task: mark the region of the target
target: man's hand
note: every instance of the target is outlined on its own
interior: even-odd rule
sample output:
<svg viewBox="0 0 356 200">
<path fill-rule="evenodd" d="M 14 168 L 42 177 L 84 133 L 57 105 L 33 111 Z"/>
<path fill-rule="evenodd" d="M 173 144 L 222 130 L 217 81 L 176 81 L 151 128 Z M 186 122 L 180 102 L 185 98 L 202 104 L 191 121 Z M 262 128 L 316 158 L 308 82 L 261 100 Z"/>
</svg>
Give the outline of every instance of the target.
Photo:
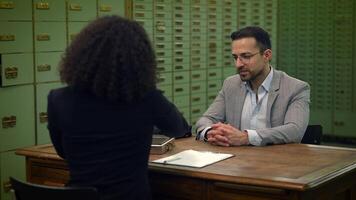
<svg viewBox="0 0 356 200">
<path fill-rule="evenodd" d="M 225 146 L 236 146 L 247 145 L 249 144 L 248 135 L 246 132 L 241 131 L 238 129 L 228 124 L 224 124 L 219 122 L 220 123 L 214 124 L 212 125 L 211 130 L 209 130 L 207 134 L 208 142 L 214 145 Z"/>
</svg>

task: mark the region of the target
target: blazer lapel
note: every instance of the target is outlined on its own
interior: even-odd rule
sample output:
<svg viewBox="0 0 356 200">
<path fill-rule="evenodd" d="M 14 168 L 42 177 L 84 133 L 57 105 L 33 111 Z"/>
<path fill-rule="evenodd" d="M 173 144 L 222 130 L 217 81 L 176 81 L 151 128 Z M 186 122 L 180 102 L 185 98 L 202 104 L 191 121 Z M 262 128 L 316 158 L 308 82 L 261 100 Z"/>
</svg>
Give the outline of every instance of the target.
<svg viewBox="0 0 356 200">
<path fill-rule="evenodd" d="M 234 108 L 236 109 L 234 113 L 233 112 L 234 119 L 234 123 L 236 126 L 236 127 L 240 129 L 241 125 L 241 119 L 242 111 L 244 103 L 246 96 L 246 90 L 245 86 L 243 82 L 240 82 L 239 88 L 236 89 L 238 89 L 237 94 L 238 94 L 236 98 L 235 106 Z"/>
<path fill-rule="evenodd" d="M 272 80 L 271 87 L 269 93 L 267 105 L 267 124 L 266 124 L 268 128 L 271 128 L 271 110 L 274 103 L 279 94 L 280 80 L 281 72 L 277 70 L 274 70 L 274 72 Z"/>
</svg>

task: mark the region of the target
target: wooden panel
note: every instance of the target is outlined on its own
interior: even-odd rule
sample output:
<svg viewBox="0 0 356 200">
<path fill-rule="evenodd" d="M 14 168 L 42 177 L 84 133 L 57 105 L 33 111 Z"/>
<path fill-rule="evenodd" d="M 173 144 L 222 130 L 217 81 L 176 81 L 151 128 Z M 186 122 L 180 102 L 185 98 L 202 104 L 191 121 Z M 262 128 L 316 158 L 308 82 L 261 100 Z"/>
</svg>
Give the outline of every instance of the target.
<svg viewBox="0 0 356 200">
<path fill-rule="evenodd" d="M 29 158 L 31 159 L 27 159 L 27 179 L 29 182 L 46 185 L 55 186 L 64 186 L 67 182 L 69 179 L 69 173 L 67 165 L 61 160 L 62 161 L 54 160 L 49 160 L 33 158 Z"/>
<path fill-rule="evenodd" d="M 178 176 L 167 174 L 162 174 L 158 172 L 149 172 L 149 176 L 153 198 L 154 199 L 182 199 L 186 200 L 191 199 L 191 200 L 204 199 L 206 198 L 206 191 L 205 193 L 206 188 L 204 180 L 195 179 L 193 178 L 189 178 L 182 176 Z M 177 187 L 179 187 L 179 192 L 177 192 Z"/>
</svg>

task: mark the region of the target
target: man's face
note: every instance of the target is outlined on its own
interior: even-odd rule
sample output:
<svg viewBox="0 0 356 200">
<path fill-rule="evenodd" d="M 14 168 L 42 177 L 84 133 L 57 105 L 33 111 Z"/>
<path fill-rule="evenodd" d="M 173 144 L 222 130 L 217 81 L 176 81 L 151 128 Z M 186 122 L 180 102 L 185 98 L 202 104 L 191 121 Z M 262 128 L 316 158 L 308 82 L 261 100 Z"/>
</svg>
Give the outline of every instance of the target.
<svg viewBox="0 0 356 200">
<path fill-rule="evenodd" d="M 232 41 L 232 55 L 235 61 L 235 65 L 240 75 L 242 81 L 253 81 L 260 78 L 264 80 L 266 71 L 268 75 L 269 67 L 269 61 L 271 57 L 271 50 L 267 50 L 261 53 L 256 41 L 254 37 L 248 37 Z"/>
</svg>

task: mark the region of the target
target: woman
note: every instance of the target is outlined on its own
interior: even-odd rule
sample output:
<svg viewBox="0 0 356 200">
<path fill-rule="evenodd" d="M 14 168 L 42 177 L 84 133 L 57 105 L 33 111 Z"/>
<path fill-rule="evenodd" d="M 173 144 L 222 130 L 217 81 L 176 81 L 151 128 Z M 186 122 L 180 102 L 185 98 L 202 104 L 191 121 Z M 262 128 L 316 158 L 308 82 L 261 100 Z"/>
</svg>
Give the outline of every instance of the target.
<svg viewBox="0 0 356 200">
<path fill-rule="evenodd" d="M 53 144 L 58 154 L 67 161 L 70 173 L 69 186 L 95 186 L 103 199 L 151 199 L 147 175 L 148 161 L 153 128 L 155 125 L 170 137 L 180 137 L 190 132 L 190 127 L 174 105 L 169 102 L 156 87 L 156 65 L 154 52 L 147 35 L 142 27 L 136 22 L 116 16 L 110 16 L 97 19 L 82 30 L 67 49 L 60 65 L 60 76 L 62 81 L 69 86 L 51 91 L 48 97 L 48 127 Z"/>
</svg>

